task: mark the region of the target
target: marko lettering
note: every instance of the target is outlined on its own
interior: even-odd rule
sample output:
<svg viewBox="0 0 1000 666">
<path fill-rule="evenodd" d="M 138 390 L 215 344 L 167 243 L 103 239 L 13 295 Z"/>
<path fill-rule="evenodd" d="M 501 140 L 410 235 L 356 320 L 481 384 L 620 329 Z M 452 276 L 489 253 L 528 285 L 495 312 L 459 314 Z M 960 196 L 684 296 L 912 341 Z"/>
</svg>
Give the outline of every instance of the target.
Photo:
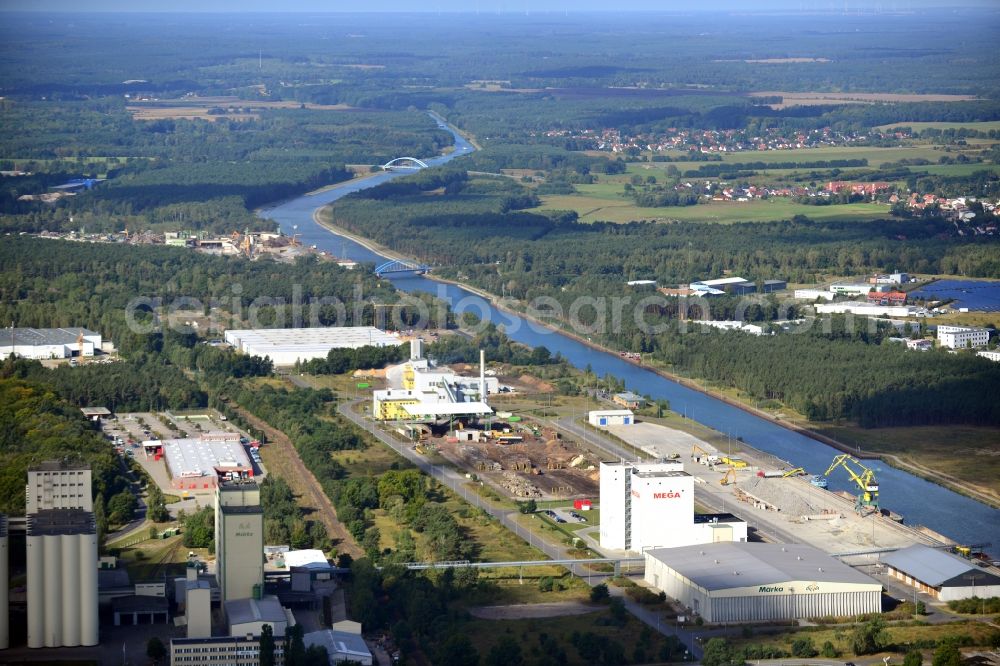
<svg viewBox="0 0 1000 666">
<path fill-rule="evenodd" d="M 785 588 L 778 586 L 760 586 L 758 591 L 762 593 L 767 592 L 783 592 Z"/>
</svg>

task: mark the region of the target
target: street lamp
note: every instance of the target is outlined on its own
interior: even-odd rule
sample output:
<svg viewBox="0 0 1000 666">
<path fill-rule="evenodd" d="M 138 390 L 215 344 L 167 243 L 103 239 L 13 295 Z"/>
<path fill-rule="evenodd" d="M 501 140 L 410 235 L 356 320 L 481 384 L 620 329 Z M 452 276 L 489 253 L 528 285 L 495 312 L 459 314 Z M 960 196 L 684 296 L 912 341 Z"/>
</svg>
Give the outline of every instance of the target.
<svg viewBox="0 0 1000 666">
<path fill-rule="evenodd" d="M 976 597 L 976 580 L 985 576 L 980 572 L 973 572 L 963 575 L 963 579 L 967 579 L 972 581 L 973 593 L 973 597 Z M 984 614 L 985 608 L 985 599 L 982 599 L 981 614 Z"/>
</svg>

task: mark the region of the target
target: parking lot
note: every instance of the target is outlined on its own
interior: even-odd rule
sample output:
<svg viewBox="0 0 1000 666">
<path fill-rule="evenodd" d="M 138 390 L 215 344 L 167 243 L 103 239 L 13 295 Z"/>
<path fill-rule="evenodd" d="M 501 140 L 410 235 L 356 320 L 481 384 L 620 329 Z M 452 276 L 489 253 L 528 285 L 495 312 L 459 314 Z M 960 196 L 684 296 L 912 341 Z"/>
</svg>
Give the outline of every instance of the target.
<svg viewBox="0 0 1000 666">
<path fill-rule="evenodd" d="M 223 432 L 240 434 L 240 442 L 252 466 L 254 478 L 261 479 L 266 473 L 257 450 L 250 445 L 251 439 L 247 434 L 213 410 L 199 410 L 185 413 L 156 413 L 144 412 L 119 414 L 116 418 L 106 419 L 103 424 L 103 432 L 118 454 L 135 460 L 165 494 L 178 496 L 182 501 L 168 506 L 172 514 L 182 508 L 188 511 L 212 502 L 214 487 L 179 490 L 173 486 L 165 458 L 158 459 L 142 444 L 150 441 L 188 438 L 197 439 L 203 434 Z"/>
</svg>

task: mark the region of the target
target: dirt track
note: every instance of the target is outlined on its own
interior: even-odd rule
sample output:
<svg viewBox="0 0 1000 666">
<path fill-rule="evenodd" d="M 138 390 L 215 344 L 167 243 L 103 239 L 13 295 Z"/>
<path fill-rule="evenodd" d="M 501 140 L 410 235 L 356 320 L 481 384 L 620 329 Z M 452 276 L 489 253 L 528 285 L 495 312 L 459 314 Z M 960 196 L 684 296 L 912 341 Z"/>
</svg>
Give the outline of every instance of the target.
<svg viewBox="0 0 1000 666">
<path fill-rule="evenodd" d="M 363 552 L 347 529 L 337 518 L 336 510 L 311 471 L 305 466 L 288 437 L 283 433 L 241 407 L 230 403 L 245 421 L 266 434 L 268 444 L 260 449 L 265 466 L 269 473 L 282 477 L 290 486 L 298 498 L 300 505 L 314 510 L 313 518 L 324 524 L 333 544 L 339 553 L 347 553 L 356 558 L 363 556 Z"/>
</svg>

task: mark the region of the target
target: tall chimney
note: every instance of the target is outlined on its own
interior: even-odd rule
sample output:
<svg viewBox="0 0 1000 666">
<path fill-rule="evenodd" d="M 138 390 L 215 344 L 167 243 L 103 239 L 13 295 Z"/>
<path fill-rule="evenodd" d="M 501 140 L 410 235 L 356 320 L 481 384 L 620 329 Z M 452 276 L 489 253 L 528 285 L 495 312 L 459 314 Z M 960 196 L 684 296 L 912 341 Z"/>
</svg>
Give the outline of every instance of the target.
<svg viewBox="0 0 1000 666">
<path fill-rule="evenodd" d="M 485 352 L 482 348 L 480 351 L 480 391 L 481 401 L 485 402 L 487 394 L 486 390 L 485 369 Z"/>
</svg>

